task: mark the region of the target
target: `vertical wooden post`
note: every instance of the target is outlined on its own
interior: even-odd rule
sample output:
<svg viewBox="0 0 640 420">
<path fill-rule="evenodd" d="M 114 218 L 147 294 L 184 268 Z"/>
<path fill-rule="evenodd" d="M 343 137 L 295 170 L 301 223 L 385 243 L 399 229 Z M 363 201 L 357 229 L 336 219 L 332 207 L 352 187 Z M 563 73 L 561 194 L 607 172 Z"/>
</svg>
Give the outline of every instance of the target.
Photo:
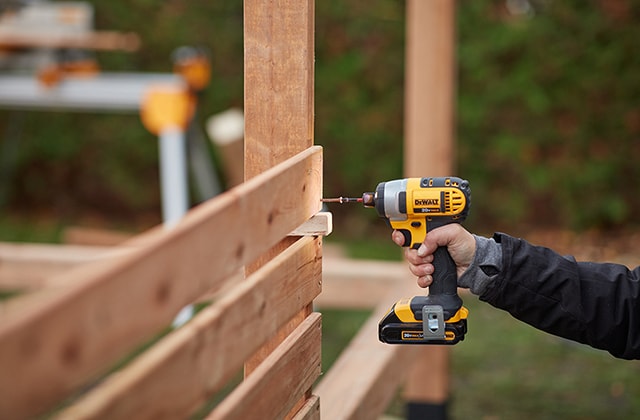
<svg viewBox="0 0 640 420">
<path fill-rule="evenodd" d="M 245 143 L 245 181 L 313 145 L 314 87 L 314 0 L 281 0 L 276 2 L 265 0 L 244 0 L 244 9 Z"/>
<path fill-rule="evenodd" d="M 244 0 L 244 62 L 245 138 L 244 155 L 245 181 L 313 145 L 314 89 L 314 0 Z M 293 319 L 270 342 L 245 364 L 245 376 L 250 374 L 260 363 L 311 311 L 310 306 Z M 249 266 L 245 271 L 253 272 L 296 239 L 286 239 L 268 253 Z"/>
<path fill-rule="evenodd" d="M 455 44 L 455 0 L 406 0 L 406 28 L 405 143 L 404 156 L 405 176 L 411 177 L 452 175 L 455 152 L 454 140 Z M 449 392 L 449 347 L 426 346 L 418 351 L 418 358 L 410 371 L 405 390 L 409 418 L 428 418 L 433 419 L 446 418 L 446 408 Z"/>
</svg>

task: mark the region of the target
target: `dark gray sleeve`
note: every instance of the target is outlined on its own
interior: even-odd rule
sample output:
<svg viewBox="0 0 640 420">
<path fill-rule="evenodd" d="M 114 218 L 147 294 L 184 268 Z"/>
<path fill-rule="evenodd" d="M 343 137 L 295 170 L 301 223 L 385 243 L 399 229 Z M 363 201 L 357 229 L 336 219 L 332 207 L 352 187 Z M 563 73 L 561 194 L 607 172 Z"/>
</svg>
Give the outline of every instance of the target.
<svg viewBox="0 0 640 420">
<path fill-rule="evenodd" d="M 458 278 L 458 287 L 467 288 L 475 295 L 481 295 L 502 269 L 502 250 L 501 245 L 492 238 L 488 238 L 476 235 L 474 235 L 476 242 L 476 247 L 474 260 L 467 270 Z"/>
<path fill-rule="evenodd" d="M 479 299 L 506 311 L 516 318 L 546 332 L 609 351 L 614 356 L 626 359 L 640 359 L 640 266 L 632 270 L 621 264 L 586 262 L 577 262 L 573 257 L 563 256 L 548 248 L 533 245 L 524 240 L 498 233 L 493 237 L 503 253 L 502 264 L 496 276 L 486 283 Z M 487 248 L 493 247 L 489 241 Z M 484 259 L 478 254 L 479 261 Z"/>
</svg>

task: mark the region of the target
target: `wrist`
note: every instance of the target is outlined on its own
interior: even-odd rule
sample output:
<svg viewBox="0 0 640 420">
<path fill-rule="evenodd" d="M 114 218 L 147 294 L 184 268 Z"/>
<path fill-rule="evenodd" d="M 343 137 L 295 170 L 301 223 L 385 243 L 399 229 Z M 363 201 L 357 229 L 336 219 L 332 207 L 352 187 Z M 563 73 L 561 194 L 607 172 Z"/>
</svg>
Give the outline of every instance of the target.
<svg viewBox="0 0 640 420">
<path fill-rule="evenodd" d="M 467 269 L 458 279 L 458 284 L 460 287 L 467 288 L 475 295 L 481 295 L 500 272 L 502 269 L 502 250 L 501 245 L 492 238 L 487 238 L 477 235 L 473 235 L 475 239 L 475 254 L 473 260 Z"/>
</svg>

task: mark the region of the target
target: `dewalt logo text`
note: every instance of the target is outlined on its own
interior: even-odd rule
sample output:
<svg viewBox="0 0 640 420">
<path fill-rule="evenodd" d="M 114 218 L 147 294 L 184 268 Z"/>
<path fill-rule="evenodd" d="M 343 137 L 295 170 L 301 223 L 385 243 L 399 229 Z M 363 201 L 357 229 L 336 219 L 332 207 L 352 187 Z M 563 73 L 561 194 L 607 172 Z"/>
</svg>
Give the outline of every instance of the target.
<svg viewBox="0 0 640 420">
<path fill-rule="evenodd" d="M 438 206 L 439 204 L 439 199 L 415 199 L 414 202 L 416 206 Z"/>
</svg>

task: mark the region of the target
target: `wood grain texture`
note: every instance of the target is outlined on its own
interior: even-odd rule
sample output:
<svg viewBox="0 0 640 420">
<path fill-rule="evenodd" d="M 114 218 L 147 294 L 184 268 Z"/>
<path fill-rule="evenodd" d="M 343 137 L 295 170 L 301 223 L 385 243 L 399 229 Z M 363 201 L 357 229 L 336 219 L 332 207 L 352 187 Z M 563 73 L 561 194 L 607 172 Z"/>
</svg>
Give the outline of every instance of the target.
<svg viewBox="0 0 640 420">
<path fill-rule="evenodd" d="M 10 417 L 23 417 L 43 411 L 85 382 L 106 369 L 112 363 L 168 325 L 180 308 L 196 299 L 201 294 L 222 284 L 225 277 L 267 250 L 320 209 L 321 148 L 313 147 L 220 196 L 193 209 L 178 226 L 168 231 L 161 228 L 151 231 L 136 242 L 141 245 L 139 249 L 123 257 L 86 265 L 62 274 L 56 285 L 20 298 L 15 298 L 0 306 L 0 383 L 0 411 Z"/>
<path fill-rule="evenodd" d="M 320 412 L 320 401 L 318 395 L 311 395 L 305 402 L 305 404 L 295 415 L 291 420 L 320 420 L 321 417 Z"/>
<path fill-rule="evenodd" d="M 408 281 L 391 288 L 387 294 L 336 361 L 314 389 L 314 393 L 320 397 L 322 418 L 336 420 L 349 419 L 353 420 L 378 418 L 382 414 L 393 397 L 397 388 L 404 380 L 417 352 L 417 346 L 388 345 L 378 341 L 378 323 L 395 301 L 404 296 L 411 296 L 415 291 Z"/>
<path fill-rule="evenodd" d="M 88 419 L 138 418 L 184 418 L 216 392 L 242 367 L 244 361 L 284 323 L 321 292 L 321 269 L 320 238 L 306 237 L 294 244 L 200 313 L 190 322 L 161 341 L 124 369 L 108 379 L 84 398 L 61 414 L 61 418 Z M 319 341 L 314 340 L 303 346 L 317 345 L 319 350 Z M 292 374 L 290 381 L 300 378 L 299 374 Z"/>
<path fill-rule="evenodd" d="M 319 212 L 300 226 L 289 233 L 289 236 L 306 236 L 310 235 L 315 236 L 321 235 L 322 236 L 328 236 L 332 232 L 333 226 L 333 222 L 332 213 L 328 212 Z"/>
<path fill-rule="evenodd" d="M 453 176 L 456 150 L 455 143 L 454 107 L 455 101 L 455 16 L 456 2 L 448 0 L 407 0 L 407 28 L 405 78 L 405 146 L 404 151 L 405 177 Z M 414 366 L 410 369 L 405 389 L 405 401 L 444 404 L 448 397 L 449 346 L 422 346 Z M 424 385 L 429 376 L 429 386 Z"/>
<path fill-rule="evenodd" d="M 0 243 L 0 289 L 9 290 L 15 289 L 22 290 L 34 290 L 47 285 L 47 279 L 81 264 L 121 255 L 129 251 L 128 249 L 102 246 L 92 246 L 22 243 L 5 243 Z"/>
<path fill-rule="evenodd" d="M 406 16 L 407 22 L 406 57 L 405 70 L 404 175 L 408 177 L 439 176 L 451 176 L 455 159 L 454 107 L 455 99 L 455 12 L 456 2 L 448 0 L 407 0 Z"/>
<path fill-rule="evenodd" d="M 321 315 L 317 313 L 312 313 L 275 349 L 253 373 L 207 417 L 208 420 L 227 419 L 279 419 L 284 418 L 294 405 L 302 398 L 320 374 L 321 366 L 320 350 L 321 346 Z"/>
<path fill-rule="evenodd" d="M 314 119 L 314 0 L 245 0 L 244 5 L 244 54 L 245 144 L 244 160 L 245 180 L 250 179 L 292 155 L 313 145 Z M 249 375 L 312 310 L 311 305 L 298 314 L 286 325 L 261 349 L 245 365 L 245 375 Z M 247 273 L 251 273 L 289 245 L 295 238 L 289 236 L 247 267 Z"/>
<path fill-rule="evenodd" d="M 414 283 L 412 276 L 405 262 L 393 262 L 373 260 L 353 260 L 345 258 L 324 256 L 323 261 L 323 290 L 321 295 L 313 301 L 319 308 L 374 309 L 399 282 Z M 422 292 L 416 287 L 415 294 Z"/>
<path fill-rule="evenodd" d="M 314 109 L 314 0 L 245 0 L 244 5 L 245 147 L 245 181 L 295 154 L 313 145 Z"/>
</svg>

